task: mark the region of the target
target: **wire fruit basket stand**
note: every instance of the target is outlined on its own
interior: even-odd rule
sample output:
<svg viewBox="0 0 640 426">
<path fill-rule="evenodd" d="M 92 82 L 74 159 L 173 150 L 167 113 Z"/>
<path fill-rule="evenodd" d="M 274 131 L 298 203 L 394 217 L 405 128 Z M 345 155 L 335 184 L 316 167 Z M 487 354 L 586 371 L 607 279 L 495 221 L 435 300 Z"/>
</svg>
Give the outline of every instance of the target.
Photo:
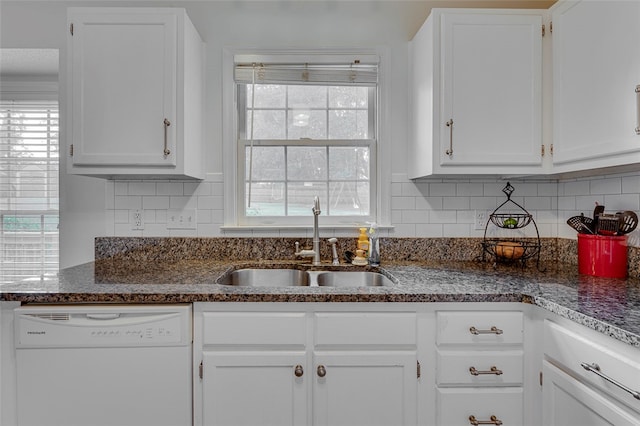
<svg viewBox="0 0 640 426">
<path fill-rule="evenodd" d="M 495 266 L 498 262 L 505 263 L 519 263 L 523 268 L 529 259 L 535 258 L 536 266 L 540 271 L 540 253 L 541 245 L 538 227 L 531 214 L 519 204 L 510 198 L 515 189 L 508 181 L 502 191 L 508 198 L 490 214 L 484 231 L 482 260 L 486 261 L 487 254 L 493 261 Z M 535 238 L 527 237 L 491 237 L 487 235 L 491 225 L 500 229 L 516 231 L 532 225 L 535 230 Z"/>
</svg>

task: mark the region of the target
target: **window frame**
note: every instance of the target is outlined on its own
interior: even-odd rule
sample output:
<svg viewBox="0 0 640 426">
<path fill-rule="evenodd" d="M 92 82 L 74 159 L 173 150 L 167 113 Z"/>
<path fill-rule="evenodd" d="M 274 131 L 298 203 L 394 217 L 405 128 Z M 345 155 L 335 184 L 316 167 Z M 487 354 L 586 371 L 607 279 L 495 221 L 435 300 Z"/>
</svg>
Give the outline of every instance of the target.
<svg viewBox="0 0 640 426">
<path fill-rule="evenodd" d="M 238 185 L 244 185 L 244 163 L 240 164 L 239 158 L 244 158 L 241 149 L 245 148 L 238 138 L 238 105 L 243 101 L 238 99 L 234 78 L 234 58 L 238 55 L 255 55 L 256 60 L 265 57 L 286 57 L 289 61 L 293 58 L 301 63 L 305 62 L 305 57 L 309 58 L 306 62 L 312 63 L 314 57 L 376 55 L 378 59 L 378 86 L 374 89 L 377 108 L 373 112 L 370 107 L 368 112 L 375 114 L 374 145 L 372 150 L 369 140 L 348 140 L 343 142 L 351 146 L 362 145 L 370 148 L 370 210 L 368 216 L 324 216 L 319 225 L 325 228 L 350 228 L 363 225 L 367 222 L 376 222 L 382 226 L 390 224 L 390 205 L 389 201 L 390 183 L 390 162 L 384 164 L 378 159 L 390 157 L 386 134 L 386 117 L 388 117 L 385 99 L 388 85 L 386 81 L 383 64 L 386 53 L 386 48 L 369 49 L 313 50 L 304 51 L 240 49 L 225 49 L 223 56 L 223 133 L 224 173 L 224 225 L 220 228 L 224 231 L 259 229 L 309 228 L 311 215 L 312 199 L 309 204 L 310 216 L 245 216 L 244 211 L 244 202 L 245 190 Z M 300 145 L 315 146 L 339 146 L 341 140 L 313 140 L 303 139 Z M 293 146 L 299 142 L 288 140 L 254 140 L 254 146 L 264 145 Z M 329 201 L 321 199 L 321 205 Z"/>
</svg>

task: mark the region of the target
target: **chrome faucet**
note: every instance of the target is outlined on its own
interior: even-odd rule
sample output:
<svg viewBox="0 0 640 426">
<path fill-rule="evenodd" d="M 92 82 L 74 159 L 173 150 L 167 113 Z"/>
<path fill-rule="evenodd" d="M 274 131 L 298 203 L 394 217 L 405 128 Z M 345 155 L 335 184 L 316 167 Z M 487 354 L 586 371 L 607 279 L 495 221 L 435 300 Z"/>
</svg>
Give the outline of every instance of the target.
<svg viewBox="0 0 640 426">
<path fill-rule="evenodd" d="M 313 250 L 315 253 L 313 260 L 313 265 L 321 265 L 320 252 L 320 244 L 319 231 L 318 218 L 321 213 L 319 197 L 315 195 L 314 200 L 314 205 L 312 211 L 314 216 L 313 239 Z"/>
<path fill-rule="evenodd" d="M 313 238 L 313 245 L 312 250 L 300 250 L 299 242 L 295 242 L 295 255 L 302 257 L 313 257 L 312 265 L 316 266 L 321 265 L 320 252 L 320 241 L 319 234 L 318 217 L 321 213 L 320 206 L 319 197 L 315 195 L 314 200 L 314 205 L 312 211 L 314 215 Z"/>
</svg>

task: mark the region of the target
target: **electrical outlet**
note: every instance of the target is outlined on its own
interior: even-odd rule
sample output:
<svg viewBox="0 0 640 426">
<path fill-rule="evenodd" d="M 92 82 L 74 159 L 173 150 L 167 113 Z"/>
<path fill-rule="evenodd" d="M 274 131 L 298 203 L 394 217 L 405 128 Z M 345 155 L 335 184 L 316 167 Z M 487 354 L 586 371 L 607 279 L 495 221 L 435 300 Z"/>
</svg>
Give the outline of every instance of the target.
<svg viewBox="0 0 640 426">
<path fill-rule="evenodd" d="M 144 228 L 144 218 L 143 211 L 138 209 L 131 211 L 131 216 L 130 221 L 132 230 L 143 230 Z"/>
<path fill-rule="evenodd" d="M 196 229 L 196 209 L 185 209 L 183 210 L 167 210 L 167 229 Z"/>
<path fill-rule="evenodd" d="M 474 229 L 477 230 L 484 230 L 486 227 L 487 222 L 488 218 L 488 214 L 486 211 L 480 210 L 475 210 L 474 213 Z"/>
</svg>

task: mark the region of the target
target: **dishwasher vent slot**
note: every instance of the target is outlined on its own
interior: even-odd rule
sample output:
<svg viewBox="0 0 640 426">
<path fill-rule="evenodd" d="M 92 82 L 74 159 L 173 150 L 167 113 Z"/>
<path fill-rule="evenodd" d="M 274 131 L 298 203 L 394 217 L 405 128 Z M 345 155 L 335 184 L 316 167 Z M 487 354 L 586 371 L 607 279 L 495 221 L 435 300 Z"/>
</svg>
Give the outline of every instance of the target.
<svg viewBox="0 0 640 426">
<path fill-rule="evenodd" d="M 67 313 L 56 313 L 52 312 L 50 313 L 28 314 L 28 316 L 44 319 L 55 321 L 69 321 L 71 316 Z"/>
</svg>

